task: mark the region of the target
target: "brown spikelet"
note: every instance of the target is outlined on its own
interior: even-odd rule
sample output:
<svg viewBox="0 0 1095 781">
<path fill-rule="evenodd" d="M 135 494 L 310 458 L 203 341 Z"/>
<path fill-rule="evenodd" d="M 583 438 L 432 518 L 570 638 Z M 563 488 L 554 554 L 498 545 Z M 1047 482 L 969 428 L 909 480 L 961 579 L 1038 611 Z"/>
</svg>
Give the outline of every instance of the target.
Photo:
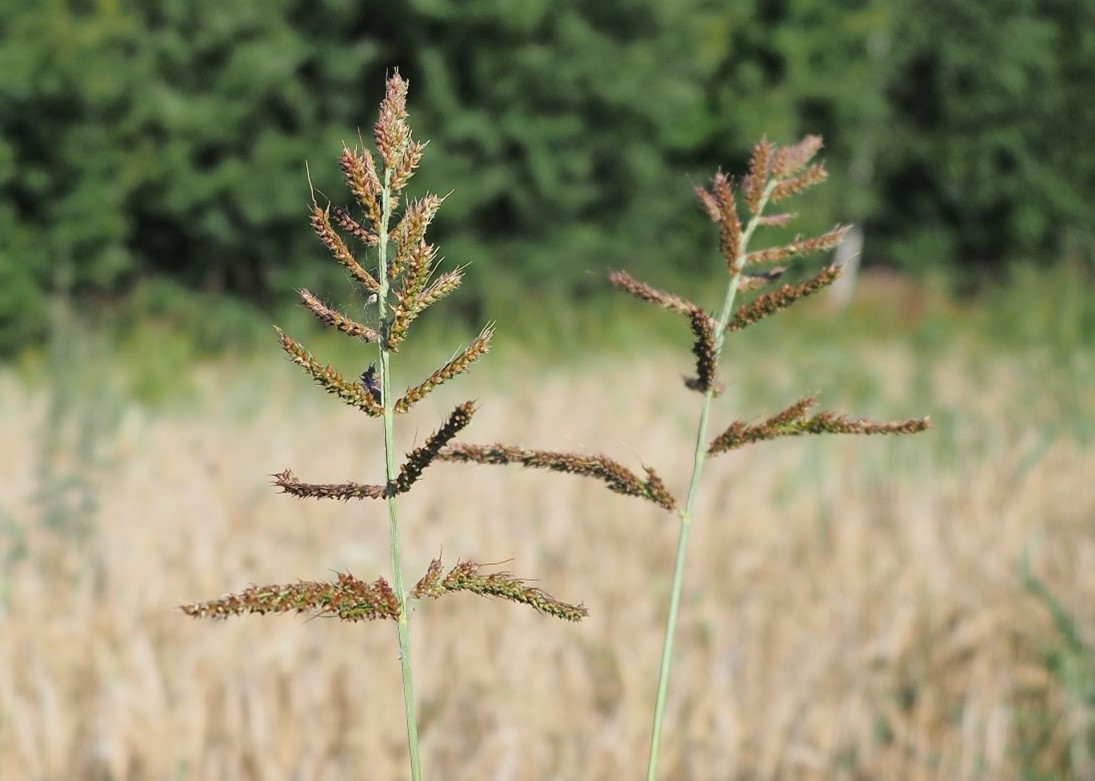
<svg viewBox="0 0 1095 781">
<path fill-rule="evenodd" d="M 355 338 L 371 343 L 379 341 L 379 333 L 373 329 L 359 323 L 326 306 L 321 302 L 309 291 L 305 289 L 298 290 L 304 306 L 312 312 L 318 320 L 339 331 Z"/>
<path fill-rule="evenodd" d="M 713 178 L 711 193 L 718 207 L 720 218 L 716 221 L 719 228 L 720 241 L 719 243 L 720 251 L 726 261 L 729 272 L 734 275 L 741 272 L 741 251 L 742 229 L 730 180 L 723 172 L 719 171 Z"/>
<path fill-rule="evenodd" d="M 374 277 L 361 266 L 331 224 L 329 210 L 320 208 L 318 205 L 311 208 L 311 222 L 314 230 L 338 262 L 350 271 L 352 275 L 368 289 L 374 292 L 379 290 L 379 284 Z"/>
<path fill-rule="evenodd" d="M 701 393 L 706 393 L 714 389 L 716 382 L 716 373 L 717 355 L 711 319 L 702 309 L 696 307 L 689 312 L 689 321 L 692 332 L 695 338 L 692 351 L 696 359 L 696 376 L 691 383 L 686 381 L 686 386 Z"/>
<path fill-rule="evenodd" d="M 374 127 L 374 142 L 385 168 L 390 174 L 394 174 L 402 159 L 410 140 L 410 131 L 407 121 L 406 101 L 409 84 L 396 70 L 387 80 L 385 97 L 381 103 L 378 121 Z"/>
<path fill-rule="evenodd" d="M 322 365 L 304 348 L 279 328 L 274 327 L 284 350 L 294 362 L 312 376 L 316 383 L 349 405 L 358 408 L 375 417 L 383 415 L 383 407 L 358 383 L 348 381 L 329 365 Z"/>
<path fill-rule="evenodd" d="M 441 204 L 441 200 L 437 195 L 429 194 L 421 199 L 414 201 L 408 206 L 400 220 L 390 234 L 391 239 L 395 245 L 396 251 L 395 256 L 389 265 L 388 276 L 390 280 L 399 276 L 412 253 L 418 249 L 423 241 L 428 227 L 434 218 Z"/>
<path fill-rule="evenodd" d="M 625 495 L 644 498 L 670 511 L 676 509 L 676 502 L 652 469 L 646 468 L 648 479 L 644 481 L 624 466 L 602 455 L 584 456 L 580 454 L 519 448 L 502 444 L 482 446 L 455 443 L 439 451 L 437 458 L 446 461 L 496 465 L 517 464 L 527 467 L 590 477 L 603 481 L 610 490 Z"/>
<path fill-rule="evenodd" d="M 394 408 L 397 413 L 404 413 L 408 411 L 436 387 L 469 369 L 474 362 L 489 351 L 491 339 L 493 335 L 493 324 L 488 324 L 474 341 L 461 353 L 435 372 L 419 385 L 412 388 L 408 388 L 403 397 L 397 401 Z"/>
<path fill-rule="evenodd" d="M 772 146 L 765 136 L 754 146 L 751 157 L 749 171 L 742 183 L 742 188 L 746 205 L 750 213 L 754 215 L 759 215 L 764 188 L 768 180 L 772 151 Z"/>
<path fill-rule="evenodd" d="M 377 235 L 362 225 L 354 219 L 346 209 L 340 206 L 332 207 L 332 216 L 333 222 L 337 227 L 353 236 L 366 245 L 372 247 L 377 245 L 379 241 Z"/>
<path fill-rule="evenodd" d="M 447 421 L 439 430 L 429 437 L 424 445 L 409 452 L 406 461 L 401 467 L 399 476 L 395 480 L 391 490 L 392 495 L 407 492 L 421 475 L 425 468 L 434 460 L 441 448 L 448 444 L 459 432 L 469 424 L 475 411 L 473 402 L 467 401 L 457 407 L 450 415 Z"/>
<path fill-rule="evenodd" d="M 798 238 L 786 245 L 750 252 L 744 256 L 744 261 L 747 266 L 780 262 L 796 256 L 801 256 L 821 251 L 826 251 L 840 245 L 850 226 L 839 226 L 830 231 L 807 239 Z"/>
<path fill-rule="evenodd" d="M 757 442 L 772 440 L 780 437 L 827 433 L 870 435 L 885 434 L 912 434 L 926 430 L 930 424 L 927 418 L 882 423 L 836 415 L 830 412 L 822 412 L 810 417 L 805 415 L 815 402 L 815 397 L 805 397 L 761 423 L 752 425 L 739 421 L 734 422 L 709 445 L 708 454 L 714 455 Z"/>
<path fill-rule="evenodd" d="M 609 283 L 615 287 L 639 299 L 653 304 L 667 310 L 688 314 L 696 307 L 692 303 L 675 295 L 654 288 L 633 278 L 626 271 L 619 270 L 611 272 L 608 276 Z"/>
<path fill-rule="evenodd" d="M 758 216 L 757 221 L 759 225 L 770 227 L 783 227 L 790 223 L 797 215 L 797 213 L 785 212 L 775 214 Z"/>
<path fill-rule="evenodd" d="M 390 185 L 393 191 L 402 190 L 413 175 L 421 159 L 426 144 L 411 140 L 409 140 L 398 163 L 393 171 Z"/>
<path fill-rule="evenodd" d="M 282 472 L 273 475 L 273 483 L 285 493 L 300 498 L 335 499 L 345 501 L 352 499 L 375 499 L 382 498 L 385 494 L 384 486 L 349 482 L 337 484 L 322 484 L 304 483 L 298 480 L 291 470 L 287 469 Z"/>
<path fill-rule="evenodd" d="M 796 173 L 814 158 L 823 145 L 822 137 L 814 135 L 808 135 L 795 144 L 776 149 L 772 159 L 771 168 L 771 176 L 775 179 L 782 179 Z"/>
<path fill-rule="evenodd" d="M 378 231 L 381 223 L 381 207 L 380 200 L 382 187 L 371 152 L 366 149 L 352 150 L 344 146 L 340 159 L 340 164 L 346 179 L 348 186 L 374 231 Z"/>
<path fill-rule="evenodd" d="M 760 295 L 748 304 L 741 307 L 737 310 L 727 326 L 727 331 L 736 331 L 741 329 L 790 306 L 799 300 L 814 294 L 834 283 L 842 275 L 842 270 L 835 266 L 829 266 L 822 270 L 818 275 L 804 283 L 796 286 L 784 285 L 777 290 Z"/>
<path fill-rule="evenodd" d="M 362 581 L 347 573 L 339 573 L 337 582 L 312 582 L 306 581 L 285 585 L 257 586 L 214 600 L 183 605 L 180 609 L 191 617 L 223 619 L 233 615 L 279 613 L 306 613 L 321 617 L 335 617 L 345 621 L 358 621 L 382 619 L 398 619 L 400 614 L 399 601 L 388 583 L 382 577 L 371 583 Z"/>
<path fill-rule="evenodd" d="M 753 271 L 745 270 L 739 278 L 738 289 L 741 292 L 747 292 L 759 288 L 776 281 L 787 271 L 786 267 L 777 267 L 769 269 L 761 269 Z"/>
<path fill-rule="evenodd" d="M 387 347 L 393 351 L 398 351 L 398 347 L 405 337 L 410 324 L 424 308 L 419 298 L 435 263 L 436 248 L 423 240 L 418 243 L 405 259 L 402 288 L 397 292 L 397 303 L 394 308 L 394 316 L 388 330 Z"/>
<path fill-rule="evenodd" d="M 775 203 L 800 192 L 815 184 L 822 182 L 827 178 L 827 172 L 823 164 L 812 164 L 805 171 L 791 178 L 779 181 L 770 193 L 770 202 Z"/>
<path fill-rule="evenodd" d="M 482 565 L 472 562 L 460 562 L 442 578 L 442 569 L 440 560 L 435 559 L 411 592 L 414 598 L 438 598 L 448 593 L 465 591 L 484 596 L 490 596 L 533 607 L 539 612 L 569 621 L 576 622 L 588 616 L 588 610 L 583 605 L 573 605 L 562 602 L 538 588 L 530 586 L 524 581 L 504 572 L 485 575 L 479 573 Z"/>
</svg>

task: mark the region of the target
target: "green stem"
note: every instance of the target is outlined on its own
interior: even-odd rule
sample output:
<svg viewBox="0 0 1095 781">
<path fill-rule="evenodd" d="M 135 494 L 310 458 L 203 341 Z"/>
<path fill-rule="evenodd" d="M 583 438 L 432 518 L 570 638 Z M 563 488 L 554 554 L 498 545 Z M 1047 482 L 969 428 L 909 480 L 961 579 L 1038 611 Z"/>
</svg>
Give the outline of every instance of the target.
<svg viewBox="0 0 1095 781">
<path fill-rule="evenodd" d="M 659 679 L 648 760 L 647 781 L 655 781 L 672 659 L 674 642 L 685 568 L 687 548 L 706 450 L 707 432 L 714 389 L 709 389 L 704 395 L 697 431 L 692 474 L 685 506 L 679 514 L 680 526 L 659 673 Z M 717 364 L 723 347 L 726 326 L 730 319 L 741 275 L 740 271 L 731 276 L 721 313 L 714 328 L 715 359 Z M 766 187 L 756 213 L 742 234 L 738 260 L 739 264 L 745 254 L 749 240 L 759 224 L 759 219 L 777 182 L 771 182 Z"/>
<path fill-rule="evenodd" d="M 397 628 L 411 774 L 413 781 L 421 781 L 422 775 L 420 761 L 413 685 L 407 596 L 403 581 L 396 503 L 395 496 L 388 496 L 390 548 L 393 573 L 393 587 L 401 606 Z M 382 396 L 386 471 L 387 482 L 390 486 L 397 477 L 393 431 L 394 405 L 391 392 L 390 357 L 385 335 L 379 341 L 379 372 Z M 378 256 L 378 272 L 379 287 L 377 303 L 382 323 L 386 319 L 389 284 L 387 269 L 387 239 L 391 208 L 390 171 L 386 171 L 382 195 L 382 207 Z"/>
</svg>

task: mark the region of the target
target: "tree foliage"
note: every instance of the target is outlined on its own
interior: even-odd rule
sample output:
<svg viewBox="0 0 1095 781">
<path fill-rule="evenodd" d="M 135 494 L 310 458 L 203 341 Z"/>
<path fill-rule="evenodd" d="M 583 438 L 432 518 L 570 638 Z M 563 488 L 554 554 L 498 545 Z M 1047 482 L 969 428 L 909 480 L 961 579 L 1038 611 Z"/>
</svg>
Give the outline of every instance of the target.
<svg viewBox="0 0 1095 781">
<path fill-rule="evenodd" d="M 713 161 L 739 167 L 752 140 L 764 133 L 779 143 L 812 131 L 826 136 L 837 198 L 804 206 L 820 226 L 838 221 L 866 221 L 869 259 L 953 267 L 1053 257 L 1066 245 L 1091 247 L 1095 163 L 1084 147 L 1095 131 L 1095 104 L 1085 96 L 1095 78 L 1095 7 L 1084 0 L 1008 0 L 988 6 L 971 0 L 888 3 L 878 0 L 783 0 L 561 3 L 544 0 L 411 0 L 400 4 L 338 0 L 241 0 L 224 3 L 53 0 L 0 7 L 0 344 L 1 350 L 39 334 L 59 269 L 72 268 L 74 290 L 86 298 L 121 298 L 143 277 L 167 277 L 188 288 L 267 302 L 284 274 L 334 296 L 346 288 L 321 265 L 303 222 L 309 202 L 304 166 L 309 158 L 326 159 L 372 120 L 362 108 L 376 103 L 385 72 L 397 65 L 415 86 L 411 110 L 430 145 L 425 187 L 459 183 L 437 227 L 439 239 L 457 262 L 474 261 L 468 279 L 480 302 L 523 295 L 582 294 L 604 268 L 624 260 L 642 273 L 686 274 L 711 248 L 685 194 Z M 334 180 L 316 173 L 317 198 L 337 191 Z"/>
</svg>

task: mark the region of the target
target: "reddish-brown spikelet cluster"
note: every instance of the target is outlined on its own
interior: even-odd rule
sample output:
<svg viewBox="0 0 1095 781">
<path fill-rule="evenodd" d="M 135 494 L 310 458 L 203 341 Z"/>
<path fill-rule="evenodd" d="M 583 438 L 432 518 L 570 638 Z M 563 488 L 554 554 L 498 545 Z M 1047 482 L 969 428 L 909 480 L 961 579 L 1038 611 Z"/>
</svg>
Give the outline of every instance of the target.
<svg viewBox="0 0 1095 781">
<path fill-rule="evenodd" d="M 398 619 L 400 612 L 399 601 L 387 582 L 382 577 L 371 583 L 360 580 L 349 574 L 340 573 L 336 582 L 312 582 L 306 581 L 285 585 L 258 586 L 214 600 L 183 605 L 181 609 L 188 615 L 201 618 L 226 618 L 232 615 L 279 613 L 293 612 L 335 617 L 348 621 L 359 621 L 381 619 Z"/>
<path fill-rule="evenodd" d="M 425 575 L 418 582 L 410 594 L 417 598 L 438 598 L 448 593 L 466 591 L 484 596 L 491 596 L 530 606 L 542 613 L 575 622 L 588 616 L 588 611 L 583 605 L 573 605 L 562 602 L 538 588 L 528 586 L 524 581 L 504 572 L 485 575 L 479 573 L 482 565 L 471 562 L 460 562 L 447 574 L 443 575 L 441 560 L 435 559 Z"/>
<path fill-rule="evenodd" d="M 815 397 L 805 397 L 761 423 L 750 425 L 737 420 L 709 444 L 708 453 L 714 455 L 754 443 L 784 437 L 808 434 L 848 434 L 867 435 L 890 434 L 913 434 L 926 430 L 929 426 L 929 420 L 925 418 L 883 423 L 837 415 L 831 412 L 823 412 L 807 417 L 807 412 L 816 402 Z"/>
<path fill-rule="evenodd" d="M 501 465 L 515 464 L 530 468 L 538 468 L 557 472 L 587 476 L 603 481 L 610 490 L 625 495 L 643 498 L 671 511 L 676 508 L 676 502 L 654 470 L 646 467 L 647 479 L 643 480 L 619 463 L 601 455 L 590 456 L 572 453 L 520 448 L 497 443 L 484 446 L 455 443 L 439 451 L 439 460 L 469 463 Z"/>
</svg>

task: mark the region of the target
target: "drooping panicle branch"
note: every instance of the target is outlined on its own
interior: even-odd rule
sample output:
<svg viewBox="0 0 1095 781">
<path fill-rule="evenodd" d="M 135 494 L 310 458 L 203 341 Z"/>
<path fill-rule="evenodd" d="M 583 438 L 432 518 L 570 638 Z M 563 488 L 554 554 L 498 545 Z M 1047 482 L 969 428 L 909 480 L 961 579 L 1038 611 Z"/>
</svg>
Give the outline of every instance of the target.
<svg viewBox="0 0 1095 781">
<path fill-rule="evenodd" d="M 742 227 L 739 217 L 732 185 L 729 178 L 720 170 L 713 178 L 710 191 L 697 187 L 695 192 L 703 208 L 718 227 L 720 236 L 719 247 L 731 275 L 737 275 L 741 270 Z"/>
<path fill-rule="evenodd" d="M 372 395 L 364 389 L 360 383 L 350 382 L 329 365 L 322 365 L 304 348 L 279 328 L 275 328 L 283 348 L 292 360 L 313 377 L 317 384 L 349 405 L 362 410 L 371 416 L 378 417 L 383 414 L 383 408 Z"/>
<path fill-rule="evenodd" d="M 193 603 L 181 606 L 181 610 L 192 617 L 223 619 L 233 615 L 279 613 L 294 612 L 300 614 L 307 613 L 319 617 L 334 617 L 351 622 L 381 619 L 398 619 L 400 614 L 399 602 L 386 580 L 382 577 L 371 583 L 360 580 L 349 574 L 339 572 L 337 582 L 316 582 L 306 581 L 285 585 L 256 586 L 215 600 Z"/>
<path fill-rule="evenodd" d="M 622 465 L 602 455 L 586 456 L 580 454 L 521 448 L 498 443 L 484 446 L 455 443 L 439 451 L 437 459 L 456 462 L 501 465 L 512 464 L 564 473 L 581 475 L 601 480 L 610 490 L 624 495 L 640 497 L 671 511 L 676 510 L 676 502 L 661 480 L 652 469 L 646 468 L 647 479 L 643 480 Z"/>
<path fill-rule="evenodd" d="M 690 311 L 689 316 L 690 327 L 695 338 L 692 351 L 696 359 L 696 377 L 686 381 L 686 386 L 701 393 L 705 393 L 715 388 L 716 382 L 716 375 L 717 355 L 711 317 L 700 308 L 696 307 Z"/>
<path fill-rule="evenodd" d="M 357 322 L 324 304 L 309 291 L 305 289 L 298 290 L 304 306 L 311 311 L 320 322 L 352 337 L 371 343 L 377 342 L 380 337 L 377 331 Z"/>
<path fill-rule="evenodd" d="M 437 456 L 439 451 L 446 445 L 464 428 L 469 424 L 475 411 L 474 402 L 468 401 L 458 406 L 439 430 L 429 437 L 424 445 L 409 452 L 405 463 L 401 466 L 400 473 L 389 491 L 394 495 L 408 491 L 421 475 L 424 470 Z"/>
<path fill-rule="evenodd" d="M 331 224 L 329 209 L 324 209 L 315 204 L 311 211 L 311 221 L 314 230 L 338 262 L 349 270 L 351 274 L 369 290 L 373 293 L 379 289 L 379 284 L 375 278 L 360 265 L 345 243 Z"/>
<path fill-rule="evenodd" d="M 489 351 L 490 341 L 493 335 L 493 324 L 488 324 L 477 338 L 461 353 L 455 357 L 420 384 L 412 388 L 408 388 L 403 397 L 396 402 L 394 410 L 398 413 L 404 413 L 408 411 L 436 387 L 469 369 L 474 362 Z"/>
<path fill-rule="evenodd" d="M 410 594 L 416 598 L 438 598 L 448 593 L 465 591 L 485 596 L 490 596 L 533 607 L 539 612 L 569 621 L 577 622 L 588 616 L 588 610 L 584 606 L 565 603 L 538 588 L 527 585 L 525 581 L 504 572 L 484 575 L 480 573 L 482 565 L 471 562 L 459 562 L 448 574 L 442 575 L 442 565 L 440 559 L 434 559 L 426 573 L 418 582 Z"/>
<path fill-rule="evenodd" d="M 869 435 L 886 434 L 912 434 L 927 430 L 930 421 L 925 418 L 883 423 L 837 415 L 831 412 L 823 412 L 807 417 L 807 412 L 816 402 L 815 397 L 805 397 L 761 423 L 752 425 L 739 421 L 734 422 L 710 444 L 707 452 L 711 455 L 726 452 L 752 443 L 771 440 L 782 437 L 824 433 Z"/>
<path fill-rule="evenodd" d="M 696 307 L 692 303 L 675 295 L 662 291 L 635 279 L 625 271 L 618 270 L 611 272 L 608 276 L 609 283 L 615 287 L 639 299 L 668 310 L 688 315 Z"/>
<path fill-rule="evenodd" d="M 350 482 L 335 484 L 324 484 L 304 483 L 298 480 L 291 470 L 287 469 L 282 472 L 273 475 L 273 483 L 285 493 L 301 498 L 335 499 L 345 501 L 352 499 L 378 499 L 385 496 L 385 486 Z"/>
<path fill-rule="evenodd" d="M 736 331 L 741 329 L 790 306 L 797 301 L 814 294 L 834 283 L 842 274 L 841 268 L 834 266 L 828 266 L 815 277 L 799 285 L 784 285 L 777 290 L 759 295 L 754 300 L 738 309 L 727 325 L 727 331 Z"/>
</svg>

